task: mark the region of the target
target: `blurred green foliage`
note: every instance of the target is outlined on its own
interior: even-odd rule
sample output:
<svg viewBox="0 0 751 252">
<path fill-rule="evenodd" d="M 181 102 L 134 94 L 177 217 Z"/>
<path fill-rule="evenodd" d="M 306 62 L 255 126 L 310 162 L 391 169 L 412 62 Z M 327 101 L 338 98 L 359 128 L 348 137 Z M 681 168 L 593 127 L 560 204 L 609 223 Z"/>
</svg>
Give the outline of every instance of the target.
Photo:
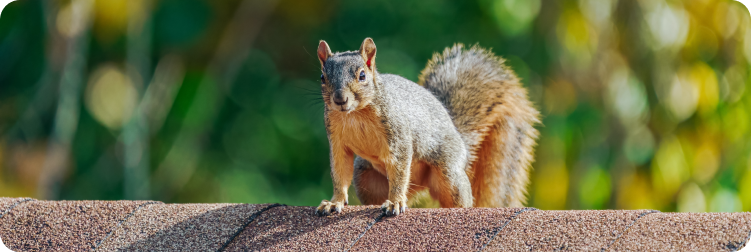
<svg viewBox="0 0 751 252">
<path fill-rule="evenodd" d="M 335 51 L 356 50 L 364 37 L 373 37 L 378 47 L 378 69 L 414 80 L 433 53 L 455 43 L 478 44 L 503 57 L 523 81 L 544 117 L 529 192 L 529 205 L 543 209 L 656 209 L 666 211 L 751 211 L 751 96 L 748 92 L 751 54 L 751 16 L 742 4 L 728 0 L 582 0 L 374 1 L 174 0 L 19 0 L 8 5 L 0 16 L 0 196 L 23 196 L 50 199 L 151 199 L 169 202 L 279 202 L 292 205 L 315 205 L 332 194 L 328 149 L 317 82 L 320 71 L 314 52 L 318 41 L 324 38 Z"/>
</svg>

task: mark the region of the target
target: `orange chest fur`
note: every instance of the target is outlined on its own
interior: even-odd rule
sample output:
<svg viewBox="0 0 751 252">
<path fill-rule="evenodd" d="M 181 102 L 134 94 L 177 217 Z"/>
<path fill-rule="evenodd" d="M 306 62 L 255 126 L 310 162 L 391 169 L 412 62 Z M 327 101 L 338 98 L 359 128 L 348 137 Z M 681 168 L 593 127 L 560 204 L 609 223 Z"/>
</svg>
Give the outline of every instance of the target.
<svg viewBox="0 0 751 252">
<path fill-rule="evenodd" d="M 332 148 L 343 148 L 346 152 L 351 152 L 377 165 L 383 166 L 383 163 L 388 160 L 389 152 L 386 132 L 376 111 L 371 107 L 367 107 L 350 113 L 334 112 L 330 112 L 328 116 L 331 135 L 330 134 Z"/>
</svg>

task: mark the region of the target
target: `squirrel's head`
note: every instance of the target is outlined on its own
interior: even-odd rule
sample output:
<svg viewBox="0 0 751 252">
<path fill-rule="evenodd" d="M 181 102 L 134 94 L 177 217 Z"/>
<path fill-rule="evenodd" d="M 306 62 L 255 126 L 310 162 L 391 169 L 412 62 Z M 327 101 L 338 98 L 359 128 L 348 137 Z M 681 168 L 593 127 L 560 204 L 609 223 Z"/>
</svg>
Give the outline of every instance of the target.
<svg viewBox="0 0 751 252">
<path fill-rule="evenodd" d="M 376 46 L 371 38 L 366 38 L 358 51 L 350 51 L 333 54 L 325 41 L 320 41 L 317 52 L 318 58 L 321 64 L 322 75 L 321 76 L 321 89 L 324 101 L 327 107 L 332 111 L 350 112 L 356 110 L 364 108 L 372 102 L 375 95 L 376 78 L 377 74 L 375 64 Z"/>
</svg>

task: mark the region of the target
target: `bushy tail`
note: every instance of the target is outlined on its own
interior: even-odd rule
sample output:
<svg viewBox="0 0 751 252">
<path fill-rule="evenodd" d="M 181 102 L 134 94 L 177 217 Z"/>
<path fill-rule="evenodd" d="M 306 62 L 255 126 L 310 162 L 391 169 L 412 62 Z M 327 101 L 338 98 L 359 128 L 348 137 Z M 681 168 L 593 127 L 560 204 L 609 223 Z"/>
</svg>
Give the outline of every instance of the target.
<svg viewBox="0 0 751 252">
<path fill-rule="evenodd" d="M 504 60 L 477 46 L 466 49 L 460 43 L 450 48 L 446 48 L 442 54 L 436 53 L 421 73 L 419 82 L 439 99 L 448 110 L 470 153 L 470 164 L 467 170 L 471 183 L 476 207 L 522 207 L 526 202 L 526 188 L 529 182 L 529 168 L 534 158 L 533 149 L 539 132 L 533 127 L 539 120 L 539 113 L 528 99 L 526 90 L 521 85 L 517 76 L 503 64 Z"/>
</svg>

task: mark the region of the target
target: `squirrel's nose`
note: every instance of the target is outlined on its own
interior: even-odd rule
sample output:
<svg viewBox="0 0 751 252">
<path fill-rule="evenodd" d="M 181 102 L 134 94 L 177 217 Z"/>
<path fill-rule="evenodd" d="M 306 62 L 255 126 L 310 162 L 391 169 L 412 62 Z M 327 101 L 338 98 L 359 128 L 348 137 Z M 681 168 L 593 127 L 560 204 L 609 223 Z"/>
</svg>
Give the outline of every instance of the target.
<svg viewBox="0 0 751 252">
<path fill-rule="evenodd" d="M 345 99 L 343 94 L 341 90 L 338 90 L 334 92 L 333 100 L 335 104 L 340 105 L 340 106 L 346 104 L 348 100 L 348 98 Z"/>
</svg>

